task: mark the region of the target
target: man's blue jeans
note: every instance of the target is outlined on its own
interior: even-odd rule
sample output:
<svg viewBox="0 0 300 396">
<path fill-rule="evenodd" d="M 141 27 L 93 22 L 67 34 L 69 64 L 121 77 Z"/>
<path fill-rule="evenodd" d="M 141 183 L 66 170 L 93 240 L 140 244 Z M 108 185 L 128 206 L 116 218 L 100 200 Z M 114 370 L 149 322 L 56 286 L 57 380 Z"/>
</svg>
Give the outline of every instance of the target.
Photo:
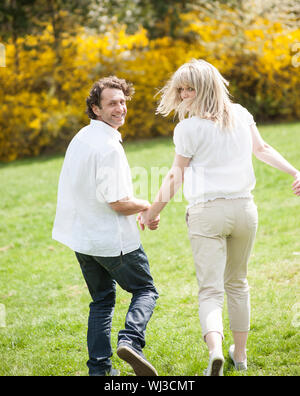
<svg viewBox="0 0 300 396">
<path fill-rule="evenodd" d="M 111 359 L 112 354 L 111 341 L 111 328 L 116 296 L 116 282 L 125 290 L 132 294 L 132 298 L 125 321 L 125 329 L 119 331 L 118 342 L 123 341 L 128 341 L 136 348 L 140 350 L 145 346 L 145 335 L 146 327 L 152 315 L 158 296 L 150 271 L 148 259 L 141 245 L 139 249 L 127 254 L 114 257 L 108 257 L 90 256 L 75 252 L 77 259 L 80 263 L 81 269 L 93 301 L 91 302 L 90 307 L 87 338 L 89 357 L 87 364 L 90 375 L 102 375 L 111 369 Z"/>
</svg>

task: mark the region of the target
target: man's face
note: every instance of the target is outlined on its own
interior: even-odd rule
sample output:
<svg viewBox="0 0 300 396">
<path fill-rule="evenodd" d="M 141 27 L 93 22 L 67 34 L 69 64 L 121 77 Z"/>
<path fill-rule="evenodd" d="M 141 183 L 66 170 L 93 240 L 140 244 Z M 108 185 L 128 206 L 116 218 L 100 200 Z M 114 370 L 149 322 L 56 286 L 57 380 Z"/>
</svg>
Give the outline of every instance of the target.
<svg viewBox="0 0 300 396">
<path fill-rule="evenodd" d="M 123 91 L 118 89 L 112 88 L 106 88 L 102 91 L 101 98 L 101 108 L 97 106 L 93 106 L 93 112 L 97 115 L 97 119 L 106 123 L 115 129 L 117 129 L 123 125 L 125 121 L 125 117 L 127 113 L 126 100 Z"/>
</svg>

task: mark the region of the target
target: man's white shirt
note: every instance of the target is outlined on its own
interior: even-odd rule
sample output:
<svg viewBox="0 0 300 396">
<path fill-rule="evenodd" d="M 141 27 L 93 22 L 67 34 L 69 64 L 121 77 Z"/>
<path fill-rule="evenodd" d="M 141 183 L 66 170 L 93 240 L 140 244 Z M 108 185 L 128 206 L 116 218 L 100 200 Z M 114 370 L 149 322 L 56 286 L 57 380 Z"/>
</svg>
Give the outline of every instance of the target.
<svg viewBox="0 0 300 396">
<path fill-rule="evenodd" d="M 110 208 L 109 203 L 117 201 L 124 198 L 133 196 L 133 189 L 130 168 L 121 143 L 121 135 L 118 131 L 101 121 L 91 120 L 90 124 L 79 131 L 70 144 L 67 150 L 59 179 L 56 214 L 52 234 L 53 238 L 77 252 L 89 255 L 106 257 L 119 256 L 121 252 L 125 254 L 138 249 L 141 243 L 135 215 L 127 216 L 121 215 Z"/>
</svg>

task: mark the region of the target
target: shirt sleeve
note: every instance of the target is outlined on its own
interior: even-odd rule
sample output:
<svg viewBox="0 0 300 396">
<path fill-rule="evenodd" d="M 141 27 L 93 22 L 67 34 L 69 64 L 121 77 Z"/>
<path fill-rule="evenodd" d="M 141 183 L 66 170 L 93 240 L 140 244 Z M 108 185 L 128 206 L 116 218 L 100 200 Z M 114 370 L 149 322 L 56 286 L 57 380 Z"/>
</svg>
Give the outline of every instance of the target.
<svg viewBox="0 0 300 396">
<path fill-rule="evenodd" d="M 132 197 L 133 193 L 131 174 L 128 162 L 124 152 L 116 150 L 113 150 L 102 159 L 96 173 L 96 195 L 99 202 L 103 202 L 110 203 L 115 202 L 127 197 Z"/>
<path fill-rule="evenodd" d="M 250 126 L 251 125 L 256 124 L 256 123 L 252 114 L 245 108 L 243 108 L 244 110 L 245 117 L 248 125 Z"/>
<path fill-rule="evenodd" d="M 192 158 L 195 153 L 196 149 L 192 143 L 192 140 L 189 132 L 186 128 L 182 123 L 178 123 L 174 130 L 173 140 L 175 147 L 175 152 L 183 157 Z"/>
</svg>

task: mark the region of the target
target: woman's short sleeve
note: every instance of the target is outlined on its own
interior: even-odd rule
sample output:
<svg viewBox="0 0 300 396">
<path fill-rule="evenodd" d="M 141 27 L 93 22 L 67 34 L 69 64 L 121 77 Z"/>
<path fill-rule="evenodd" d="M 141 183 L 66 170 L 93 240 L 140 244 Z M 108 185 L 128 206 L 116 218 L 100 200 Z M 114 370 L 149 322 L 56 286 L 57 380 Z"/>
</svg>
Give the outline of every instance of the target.
<svg viewBox="0 0 300 396">
<path fill-rule="evenodd" d="M 246 112 L 247 122 L 249 126 L 255 124 L 256 124 L 256 123 L 252 114 L 246 110 Z"/>
<path fill-rule="evenodd" d="M 188 129 L 186 128 L 185 123 L 181 122 L 175 127 L 174 131 L 173 140 L 175 147 L 175 152 L 183 157 L 192 158 L 195 153 L 196 149 L 193 144 L 192 141 L 191 136 Z"/>
<path fill-rule="evenodd" d="M 243 109 L 247 123 L 249 126 L 255 124 L 256 124 L 256 123 L 252 114 L 245 108 L 243 108 Z"/>
<path fill-rule="evenodd" d="M 239 104 L 234 104 L 234 107 L 238 113 L 238 116 L 242 118 L 249 126 L 255 124 L 257 124 L 256 123 L 253 116 L 246 108 Z"/>
</svg>

